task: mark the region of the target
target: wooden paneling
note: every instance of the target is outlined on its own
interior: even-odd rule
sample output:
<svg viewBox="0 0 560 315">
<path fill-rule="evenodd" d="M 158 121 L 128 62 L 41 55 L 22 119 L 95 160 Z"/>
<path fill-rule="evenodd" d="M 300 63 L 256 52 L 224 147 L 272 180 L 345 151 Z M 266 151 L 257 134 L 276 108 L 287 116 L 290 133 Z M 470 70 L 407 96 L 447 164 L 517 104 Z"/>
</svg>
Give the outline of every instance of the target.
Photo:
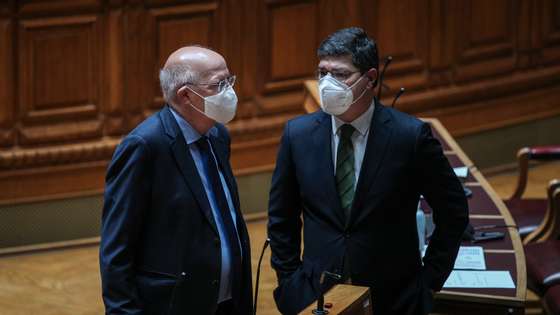
<svg viewBox="0 0 560 315">
<path fill-rule="evenodd" d="M 557 0 L 538 1 L 540 13 L 541 30 L 537 40 L 540 47 L 542 47 L 542 53 L 540 61 L 541 64 L 558 63 L 560 60 L 560 4 Z"/>
<path fill-rule="evenodd" d="M 261 6 L 262 10 L 258 18 L 259 24 L 257 48 L 257 60 L 259 68 L 259 78 L 257 82 L 257 100 L 256 104 L 259 112 L 265 115 L 269 115 L 278 112 L 297 109 L 302 98 L 301 87 L 304 78 L 310 75 L 314 72 L 316 62 L 315 55 L 317 40 L 317 7 L 315 1 L 265 1 Z M 285 93 L 278 95 L 279 92 Z"/>
<path fill-rule="evenodd" d="M 314 2 L 308 3 L 300 3 L 284 5 L 272 5 L 268 8 L 269 28 L 270 48 L 270 52 L 266 59 L 264 64 L 269 66 L 269 78 L 266 79 L 267 83 L 277 81 L 302 78 L 313 72 L 316 68 L 314 54 L 317 42 L 316 37 L 316 22 L 317 8 Z M 271 90 L 270 86 L 267 90 Z"/>
<path fill-rule="evenodd" d="M 493 1 L 473 0 L 471 1 L 452 1 L 448 13 L 455 18 L 451 20 L 453 32 L 449 42 L 454 45 L 454 58 L 457 62 L 455 70 L 455 81 L 458 82 L 474 80 L 493 75 L 502 74 L 512 71 L 516 62 L 515 57 L 517 17 L 519 0 L 499 0 Z"/>
<path fill-rule="evenodd" d="M 126 127 L 124 116 L 124 74 L 125 64 L 124 47 L 123 43 L 124 39 L 124 13 L 122 8 L 109 8 L 107 15 L 104 32 L 106 40 L 105 51 L 104 68 L 105 77 L 103 87 L 105 105 L 102 109 L 105 116 L 104 123 L 104 133 L 113 136 L 117 136 L 123 133 Z"/>
<path fill-rule="evenodd" d="M 41 0 L 16 1 L 19 15 L 24 17 L 37 16 L 46 16 L 56 14 L 69 14 L 73 15 L 77 13 L 91 12 L 101 9 L 104 0 L 74 0 L 70 1 L 66 0 L 51 0 L 47 1 Z"/>
<path fill-rule="evenodd" d="M 430 41 L 427 28 L 427 21 L 424 17 L 428 15 L 428 5 L 427 1 L 421 0 L 413 0 L 399 1 L 383 0 L 377 2 L 377 7 L 373 10 L 375 13 L 374 21 L 375 21 L 374 29 L 379 47 L 380 53 L 380 64 L 383 64 L 384 57 L 390 55 L 394 58 L 391 64 L 391 71 L 387 73 L 387 79 L 392 80 L 392 84 L 396 87 L 404 87 L 408 90 L 414 90 L 425 86 L 428 78 L 426 51 Z"/>
<path fill-rule="evenodd" d="M 153 26 L 155 35 L 153 45 L 155 46 L 156 56 L 152 61 L 156 63 L 153 66 L 154 72 L 149 78 L 158 78 L 159 71 L 163 66 L 169 55 L 179 47 L 196 44 L 220 50 L 216 38 L 219 33 L 215 16 L 217 7 L 217 3 L 209 3 L 207 4 L 178 6 L 171 9 L 165 8 L 151 9 L 149 12 L 151 22 Z M 154 108 L 160 108 L 164 103 L 161 93 L 159 81 L 157 79 L 152 81 L 154 82 L 154 95 L 156 95 L 152 102 Z M 145 47 L 149 49 L 153 47 Z"/>
<path fill-rule="evenodd" d="M 9 17 L 9 8 L 7 3 L 0 5 L 0 77 L 5 78 L 0 81 L 0 146 L 9 146 L 13 144 L 14 138 L 14 134 L 13 130 L 14 120 L 15 100 L 14 96 L 15 84 L 14 57 L 14 41 L 13 22 Z"/>
<path fill-rule="evenodd" d="M 387 72 L 386 82 L 390 89 L 384 93 L 383 101 L 389 104 L 399 87 L 404 86 L 408 92 L 396 103 L 399 109 L 417 115 L 428 115 L 440 118 L 456 136 L 559 114 L 560 107 L 555 97 L 560 91 L 560 6 L 556 0 L 530 1 L 520 0 L 470 1 L 422 0 L 152 0 L 21 0 L 0 1 L 0 74 L 4 80 L 0 81 L 0 203 L 15 202 L 102 189 L 104 168 L 120 138 L 163 104 L 157 75 L 169 53 L 183 45 L 198 44 L 213 48 L 226 57 L 230 71 L 239 77 L 235 86 L 240 102 L 236 118 L 228 125 L 232 138 L 232 163 L 238 175 L 272 169 L 280 135 L 286 120 L 303 113 L 303 81 L 314 77 L 317 47 L 328 34 L 342 27 L 361 26 L 377 40 L 380 57 L 393 56 L 393 62 Z M 44 181 L 35 181 L 37 173 L 44 177 Z M 76 181 L 72 180 L 71 170 L 76 171 Z"/>
<path fill-rule="evenodd" d="M 101 123 L 97 118 L 99 102 L 101 76 L 99 71 L 100 59 L 99 41 L 100 23 L 96 16 L 77 16 L 24 20 L 19 22 L 19 87 L 26 87 L 19 90 L 19 115 L 23 125 L 20 131 L 21 143 L 25 145 L 52 142 L 76 140 L 101 136 Z"/>
</svg>

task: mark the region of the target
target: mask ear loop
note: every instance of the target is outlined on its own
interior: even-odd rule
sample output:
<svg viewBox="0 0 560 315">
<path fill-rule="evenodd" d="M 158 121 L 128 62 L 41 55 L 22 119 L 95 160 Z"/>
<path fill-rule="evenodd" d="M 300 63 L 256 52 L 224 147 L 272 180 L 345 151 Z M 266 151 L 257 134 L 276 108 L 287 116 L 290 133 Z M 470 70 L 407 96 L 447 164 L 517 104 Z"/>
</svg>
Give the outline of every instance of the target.
<svg viewBox="0 0 560 315">
<path fill-rule="evenodd" d="M 206 106 L 205 102 L 205 97 L 202 96 L 198 93 L 186 85 L 183 86 L 183 87 L 189 90 L 199 97 L 203 100 L 203 104 L 205 108 Z M 208 118 L 213 119 L 209 117 L 208 117 L 204 111 L 202 111 L 193 105 L 191 101 L 189 104 L 190 108 L 191 107 L 196 111 Z"/>
<path fill-rule="evenodd" d="M 367 88 L 364 88 L 362 92 L 359 97 L 354 100 L 353 101 L 349 106 L 353 105 L 355 103 L 361 99 L 367 90 Z M 358 80 L 348 88 L 351 89 L 359 82 L 365 77 L 362 75 L 359 80 Z"/>
</svg>

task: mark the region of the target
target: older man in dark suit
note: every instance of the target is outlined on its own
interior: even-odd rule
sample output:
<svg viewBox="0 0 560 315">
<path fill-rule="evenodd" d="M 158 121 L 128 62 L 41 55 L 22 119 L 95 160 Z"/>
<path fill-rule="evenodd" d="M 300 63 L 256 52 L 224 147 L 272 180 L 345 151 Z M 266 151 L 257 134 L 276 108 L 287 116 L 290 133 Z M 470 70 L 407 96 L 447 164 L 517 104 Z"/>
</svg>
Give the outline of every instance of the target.
<svg viewBox="0 0 560 315">
<path fill-rule="evenodd" d="M 324 270 L 341 274 L 344 282 L 368 287 L 372 290 L 374 314 L 426 314 L 430 311 L 433 291 L 440 290 L 453 266 L 462 234 L 468 222 L 467 203 L 462 187 L 427 124 L 413 117 L 382 105 L 373 97 L 377 79 L 378 60 L 376 44 L 360 28 L 342 29 L 329 36 L 318 49 L 318 76 L 322 110 L 293 119 L 286 124 L 280 146 L 270 194 L 268 228 L 272 251 L 272 264 L 277 273 L 279 284 L 274 294 L 278 308 L 284 314 L 295 314 L 313 301 L 320 291 L 326 290 L 333 282 L 320 286 L 319 277 Z M 424 258 L 420 256 L 415 215 L 420 195 L 424 196 L 434 211 L 435 230 Z M 301 258 L 301 235 L 303 222 L 304 253 Z"/>
<path fill-rule="evenodd" d="M 107 314 L 251 314 L 251 265 L 248 233 L 241 214 L 236 183 L 229 163 L 230 151 L 230 138 L 224 125 L 234 117 L 237 101 L 233 86 L 235 79 L 230 73 L 222 56 L 211 50 L 199 47 L 184 47 L 171 54 L 160 74 L 162 90 L 168 105 L 147 119 L 123 139 L 117 149 L 107 172 L 101 236 L 100 261 L 103 297 Z"/>
</svg>

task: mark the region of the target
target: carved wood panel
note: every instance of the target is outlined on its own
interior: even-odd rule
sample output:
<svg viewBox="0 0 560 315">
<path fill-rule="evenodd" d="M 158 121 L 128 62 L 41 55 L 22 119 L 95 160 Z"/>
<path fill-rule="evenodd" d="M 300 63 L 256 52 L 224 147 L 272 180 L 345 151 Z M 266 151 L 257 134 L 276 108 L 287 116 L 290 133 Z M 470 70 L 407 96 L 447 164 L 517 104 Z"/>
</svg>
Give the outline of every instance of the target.
<svg viewBox="0 0 560 315">
<path fill-rule="evenodd" d="M 14 122 L 15 102 L 14 93 L 15 87 L 14 56 L 12 53 L 14 46 L 14 40 L 13 23 L 9 17 L 7 8 L 0 6 L 1 10 L 0 17 L 0 77 L 5 78 L 0 81 L 0 146 L 4 146 L 8 147 L 13 144 L 14 138 L 13 126 Z"/>
<path fill-rule="evenodd" d="M 257 95 L 256 104 L 260 113 L 269 114 L 296 109 L 302 98 L 301 86 L 304 79 L 311 77 L 316 66 L 315 50 L 317 43 L 317 6 L 316 1 L 264 1 L 260 5 L 261 9 L 257 18 L 258 27 L 257 31 L 258 37 L 256 44 L 258 48 L 257 53 L 257 63 L 259 79 L 257 81 Z"/>
<path fill-rule="evenodd" d="M 560 2 L 553 0 L 537 2 L 540 6 L 539 8 L 542 12 L 540 16 L 541 27 L 540 32 L 538 35 L 538 45 L 543 49 L 538 61 L 541 64 L 545 64 L 558 63 L 560 60 Z"/>
<path fill-rule="evenodd" d="M 67 14 L 72 14 L 96 11 L 102 8 L 104 0 L 75 0 L 71 1 L 65 0 L 51 0 L 47 1 L 41 0 L 33 0 L 19 1 L 15 0 L 14 2 L 18 7 L 18 14 L 23 17 L 38 16 L 45 16 Z"/>
<path fill-rule="evenodd" d="M 211 2 L 206 4 L 176 6 L 171 9 L 165 8 L 161 8 L 149 9 L 149 16 L 150 26 L 153 26 L 152 44 L 156 47 L 148 47 L 156 52 L 156 56 L 152 59 L 153 67 L 153 71 L 151 78 L 155 78 L 153 88 L 153 92 L 155 96 L 152 102 L 152 108 L 156 109 L 161 108 L 164 102 L 162 97 L 158 78 L 160 69 L 164 64 L 170 54 L 178 48 L 189 45 L 201 45 L 206 47 L 210 47 L 219 51 L 220 47 L 216 35 L 220 33 L 216 18 L 217 3 Z"/>
<path fill-rule="evenodd" d="M 408 0 L 402 1 L 381 0 L 372 9 L 374 14 L 371 34 L 378 40 L 381 67 L 386 56 L 392 56 L 393 60 L 387 73 L 387 82 L 392 88 L 390 95 L 394 95 L 398 88 L 403 87 L 410 91 L 416 90 L 425 87 L 428 79 L 426 51 L 430 41 L 427 26 L 428 5 L 427 1 Z"/>
<path fill-rule="evenodd" d="M 235 88 L 239 97 L 238 115 L 228 126 L 232 136 L 232 164 L 238 174 L 272 169 L 281 130 L 287 120 L 303 112 L 303 81 L 314 77 L 317 45 L 329 34 L 342 27 L 362 26 L 378 43 L 381 58 L 391 54 L 394 59 L 385 80 L 392 90 L 384 92 L 384 102 L 388 104 L 399 87 L 404 86 L 408 92 L 396 103 L 399 109 L 417 115 L 431 115 L 442 119 L 454 134 L 466 134 L 528 120 L 560 114 L 560 108 L 554 98 L 560 87 L 560 6 L 556 0 L 530 1 L 519 0 L 469 1 L 426 0 L 121 0 L 8 0 L 0 2 L 0 75 L 0 108 L 0 203 L 45 198 L 83 191 L 102 190 L 103 168 L 121 137 L 163 104 L 157 74 L 170 52 L 184 45 L 197 44 L 211 47 L 224 55 L 230 69 L 238 78 Z M 32 184 L 36 173 L 49 174 L 54 181 L 47 191 Z M 84 170 L 73 184 L 69 169 Z"/>
<path fill-rule="evenodd" d="M 519 9 L 519 1 L 513 0 L 499 0 L 493 1 L 474 0 L 470 1 L 451 1 L 448 14 L 453 18 L 450 26 L 453 30 L 448 42 L 453 44 L 455 65 L 455 74 L 454 78 L 455 82 L 469 81 L 495 75 L 511 72 L 514 68 L 516 61 L 515 49 L 516 45 L 517 20 Z"/>
<path fill-rule="evenodd" d="M 101 73 L 100 69 L 100 22 L 97 16 L 88 15 L 86 16 L 46 18 L 23 20 L 19 22 L 19 98 L 19 117 L 21 121 L 20 138 L 22 144 L 33 144 L 74 140 L 101 136 L 101 123 L 96 116 L 99 110 Z"/>
</svg>

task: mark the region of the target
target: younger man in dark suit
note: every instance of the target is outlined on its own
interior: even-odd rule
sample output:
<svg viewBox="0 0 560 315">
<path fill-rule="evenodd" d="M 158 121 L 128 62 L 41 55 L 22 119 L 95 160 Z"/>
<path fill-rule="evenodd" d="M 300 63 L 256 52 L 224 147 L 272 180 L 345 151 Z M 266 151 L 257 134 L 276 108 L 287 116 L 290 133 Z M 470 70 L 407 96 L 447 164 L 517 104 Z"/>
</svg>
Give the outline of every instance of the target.
<svg viewBox="0 0 560 315">
<path fill-rule="evenodd" d="M 427 314 L 431 308 L 433 291 L 439 291 L 453 267 L 462 234 L 468 222 L 467 202 L 461 186 L 428 125 L 413 117 L 382 105 L 373 97 L 378 75 L 378 57 L 376 45 L 360 28 L 350 28 L 337 31 L 324 40 L 318 50 L 318 77 L 322 111 L 295 118 L 286 124 L 279 150 L 270 193 L 268 228 L 272 251 L 271 265 L 276 270 L 279 284 L 273 295 L 282 314 L 295 314 L 315 300 L 319 291 L 329 286 L 319 287 L 319 277 L 325 270 L 343 275 L 342 282 L 371 287 L 374 314 Z M 420 194 L 424 196 L 434 211 L 435 230 L 424 258 L 420 257 L 415 215 Z M 302 217 L 303 223 L 304 251 L 301 258 L 301 241 Z"/>
</svg>

